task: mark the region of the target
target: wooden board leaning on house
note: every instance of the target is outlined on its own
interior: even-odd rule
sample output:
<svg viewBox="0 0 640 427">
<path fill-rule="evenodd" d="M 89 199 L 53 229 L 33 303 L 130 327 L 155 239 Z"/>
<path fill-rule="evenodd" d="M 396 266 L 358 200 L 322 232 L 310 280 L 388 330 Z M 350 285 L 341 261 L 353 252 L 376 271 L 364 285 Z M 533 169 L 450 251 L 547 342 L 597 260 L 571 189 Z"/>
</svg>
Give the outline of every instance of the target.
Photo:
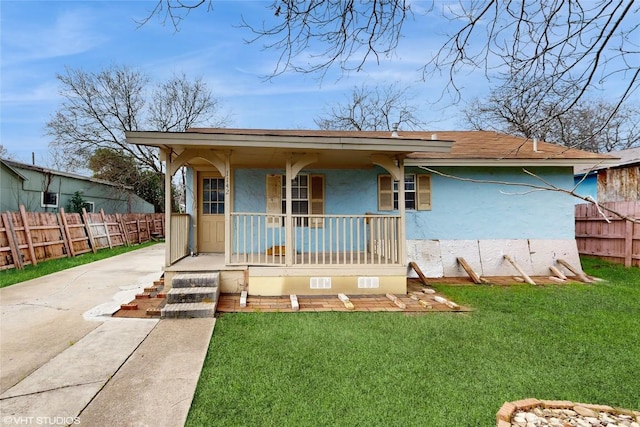
<svg viewBox="0 0 640 427">
<path fill-rule="evenodd" d="M 164 237 L 164 214 L 105 214 L 102 210 L 98 213 L 66 213 L 62 207 L 58 212 L 27 212 L 23 205 L 18 212 L 5 212 L 0 215 L 0 270 L 15 268 L 20 269 L 29 264 L 36 265 L 42 261 L 59 258 L 76 256 L 91 251 L 95 252 L 100 249 L 143 243 L 155 238 Z"/>
</svg>

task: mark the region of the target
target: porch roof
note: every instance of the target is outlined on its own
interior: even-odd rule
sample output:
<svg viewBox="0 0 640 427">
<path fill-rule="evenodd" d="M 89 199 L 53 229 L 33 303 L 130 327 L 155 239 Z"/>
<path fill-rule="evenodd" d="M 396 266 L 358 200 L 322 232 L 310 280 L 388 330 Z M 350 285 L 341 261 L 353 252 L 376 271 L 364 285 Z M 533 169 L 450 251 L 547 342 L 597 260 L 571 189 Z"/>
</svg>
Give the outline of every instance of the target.
<svg viewBox="0 0 640 427">
<path fill-rule="evenodd" d="M 363 165 L 371 165 L 371 156 L 383 154 L 390 157 L 405 156 L 411 153 L 447 152 L 451 149 L 452 141 L 435 139 L 424 134 L 408 137 L 393 136 L 391 132 L 352 132 L 309 130 L 272 130 L 213 128 L 209 129 L 191 129 L 185 132 L 126 132 L 127 142 L 139 145 L 152 146 L 170 150 L 174 157 L 188 149 L 212 149 L 231 152 L 232 161 L 235 166 L 270 167 L 281 164 L 287 154 L 315 153 L 319 158 L 313 164 L 317 167 L 335 168 Z"/>
<path fill-rule="evenodd" d="M 184 132 L 126 132 L 126 138 L 129 143 L 170 149 L 175 157 L 186 149 L 212 148 L 221 151 L 231 151 L 234 165 L 239 166 L 269 167 L 279 164 L 287 153 L 315 153 L 319 155 L 315 166 L 337 168 L 370 164 L 371 155 L 382 154 L 392 157 L 405 156 L 405 166 L 527 166 L 539 165 L 572 166 L 583 165 L 591 167 L 595 165 L 606 166 L 615 163 L 617 159 L 613 156 L 579 150 L 541 141 L 535 147 L 531 139 L 489 131 L 399 131 L 393 134 L 385 131 L 342 131 L 209 128 L 194 128 Z"/>
</svg>

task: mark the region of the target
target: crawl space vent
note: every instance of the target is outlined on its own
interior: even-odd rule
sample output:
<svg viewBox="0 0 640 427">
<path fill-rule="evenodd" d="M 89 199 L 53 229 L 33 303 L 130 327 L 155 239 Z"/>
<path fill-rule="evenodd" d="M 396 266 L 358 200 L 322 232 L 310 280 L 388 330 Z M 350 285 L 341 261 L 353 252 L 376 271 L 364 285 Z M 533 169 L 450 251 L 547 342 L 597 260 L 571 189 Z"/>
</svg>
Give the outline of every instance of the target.
<svg viewBox="0 0 640 427">
<path fill-rule="evenodd" d="M 361 289 L 366 289 L 379 288 L 379 277 L 359 277 L 358 280 L 358 288 Z"/>
<path fill-rule="evenodd" d="M 331 287 L 331 278 L 329 277 L 311 277 L 310 280 L 310 288 L 313 289 L 330 289 Z"/>
</svg>

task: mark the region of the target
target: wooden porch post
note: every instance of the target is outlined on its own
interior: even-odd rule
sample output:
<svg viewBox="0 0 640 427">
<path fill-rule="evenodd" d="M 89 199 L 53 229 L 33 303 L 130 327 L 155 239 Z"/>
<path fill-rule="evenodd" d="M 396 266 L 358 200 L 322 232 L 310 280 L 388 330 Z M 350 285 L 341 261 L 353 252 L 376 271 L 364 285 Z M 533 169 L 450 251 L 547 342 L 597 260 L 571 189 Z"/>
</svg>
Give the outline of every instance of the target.
<svg viewBox="0 0 640 427">
<path fill-rule="evenodd" d="M 404 158 L 399 156 L 398 161 L 399 172 L 398 193 L 398 205 L 400 217 L 400 221 L 398 227 L 398 239 L 399 243 L 398 252 L 398 260 L 401 265 L 406 265 L 406 217 L 405 194 L 405 175 Z"/>
<path fill-rule="evenodd" d="M 285 203 L 286 208 L 285 221 L 285 265 L 289 266 L 293 265 L 293 234 L 292 211 L 292 186 L 293 172 L 291 155 L 288 155 L 286 163 L 286 167 L 285 186 L 286 190 Z"/>
<path fill-rule="evenodd" d="M 229 264 L 231 261 L 231 255 L 233 246 L 232 237 L 232 232 L 231 213 L 234 208 L 233 198 L 230 190 L 232 186 L 230 170 L 231 168 L 231 152 L 225 152 L 225 159 L 224 181 L 225 189 L 225 205 L 224 209 L 225 215 L 225 225 L 224 229 L 225 237 L 225 264 Z"/>
<path fill-rule="evenodd" d="M 171 265 L 171 249 L 172 245 L 171 238 L 171 213 L 172 209 L 171 190 L 171 177 L 172 179 L 171 170 L 171 153 L 170 149 L 161 149 L 161 161 L 165 160 L 165 266 L 168 267 Z"/>
</svg>

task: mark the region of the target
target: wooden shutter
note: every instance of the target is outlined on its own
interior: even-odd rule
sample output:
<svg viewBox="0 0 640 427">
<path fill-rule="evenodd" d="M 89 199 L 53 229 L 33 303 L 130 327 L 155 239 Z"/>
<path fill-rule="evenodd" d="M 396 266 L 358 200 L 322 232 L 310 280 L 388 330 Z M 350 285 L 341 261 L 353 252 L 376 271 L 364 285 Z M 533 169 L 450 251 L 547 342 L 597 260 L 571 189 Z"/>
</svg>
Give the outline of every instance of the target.
<svg viewBox="0 0 640 427">
<path fill-rule="evenodd" d="M 312 215 L 323 215 L 324 213 L 325 198 L 324 183 L 324 175 L 311 175 L 309 185 L 309 213 Z M 322 218 L 313 218 L 310 225 L 316 227 L 322 227 L 324 222 Z"/>
<path fill-rule="evenodd" d="M 383 211 L 388 211 L 393 210 L 393 181 L 390 175 L 378 175 L 378 210 Z"/>
<path fill-rule="evenodd" d="M 431 210 L 431 175 L 425 174 L 416 175 L 417 179 L 416 186 L 417 184 L 416 193 L 417 199 L 416 206 L 417 210 Z"/>
<path fill-rule="evenodd" d="M 282 213 L 282 175 L 273 175 L 271 174 L 266 177 L 266 214 L 278 215 L 276 216 L 267 216 L 267 227 L 279 227 L 281 224 L 280 214 Z"/>
</svg>

